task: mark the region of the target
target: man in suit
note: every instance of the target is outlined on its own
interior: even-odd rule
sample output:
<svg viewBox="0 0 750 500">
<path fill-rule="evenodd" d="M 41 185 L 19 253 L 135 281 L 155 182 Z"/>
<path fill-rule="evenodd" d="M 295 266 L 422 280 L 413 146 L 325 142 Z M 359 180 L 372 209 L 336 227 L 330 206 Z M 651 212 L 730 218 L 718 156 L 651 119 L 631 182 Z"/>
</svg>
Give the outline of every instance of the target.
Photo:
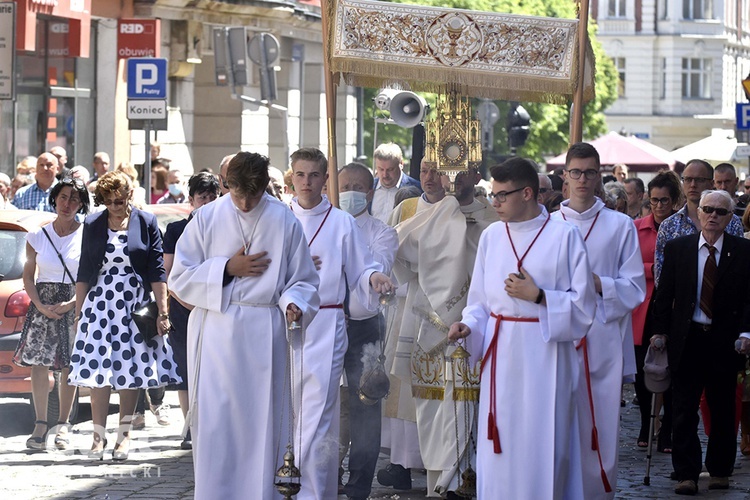
<svg viewBox="0 0 750 500">
<path fill-rule="evenodd" d="M 419 181 L 409 176 L 402 171 L 403 163 L 402 152 L 399 146 L 393 143 L 388 143 L 379 145 L 373 155 L 374 166 L 376 177 L 374 183 L 374 194 L 372 202 L 368 208 L 373 216 L 386 223 L 394 207 L 395 195 L 399 188 L 412 185 L 416 186 L 421 189 Z"/>
<path fill-rule="evenodd" d="M 743 360 L 735 350 L 735 341 L 740 337 L 739 353 L 746 354 L 750 352 L 750 297 L 748 289 L 750 281 L 750 241 L 724 232 L 732 216 L 733 200 L 727 192 L 717 190 L 704 192 L 700 199 L 698 214 L 702 232 L 669 241 L 665 246 L 663 267 L 653 306 L 653 346 L 659 337 L 665 342 L 672 376 L 673 404 L 673 465 L 679 482 L 675 489 L 678 494 L 695 495 L 701 468 L 701 447 L 697 433 L 699 400 L 704 387 L 712 421 L 712 428 L 708 442 L 705 464 L 710 475 L 708 489 L 728 489 L 736 453 L 736 433 L 734 425 L 736 379 L 737 371 L 742 368 Z"/>
</svg>

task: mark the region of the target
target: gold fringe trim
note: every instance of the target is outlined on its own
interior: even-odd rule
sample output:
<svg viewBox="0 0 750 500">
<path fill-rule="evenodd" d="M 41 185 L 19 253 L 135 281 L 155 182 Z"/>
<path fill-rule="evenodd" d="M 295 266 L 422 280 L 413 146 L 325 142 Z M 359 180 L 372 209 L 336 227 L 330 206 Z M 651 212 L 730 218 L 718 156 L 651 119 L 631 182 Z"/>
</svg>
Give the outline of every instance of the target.
<svg viewBox="0 0 750 500">
<path fill-rule="evenodd" d="M 454 388 L 453 395 L 453 399 L 457 401 L 471 401 L 475 402 L 479 401 L 479 388 Z"/>
<path fill-rule="evenodd" d="M 413 397 L 420 399 L 429 400 L 443 400 L 445 391 L 443 387 L 434 387 L 412 386 L 412 393 Z"/>
</svg>

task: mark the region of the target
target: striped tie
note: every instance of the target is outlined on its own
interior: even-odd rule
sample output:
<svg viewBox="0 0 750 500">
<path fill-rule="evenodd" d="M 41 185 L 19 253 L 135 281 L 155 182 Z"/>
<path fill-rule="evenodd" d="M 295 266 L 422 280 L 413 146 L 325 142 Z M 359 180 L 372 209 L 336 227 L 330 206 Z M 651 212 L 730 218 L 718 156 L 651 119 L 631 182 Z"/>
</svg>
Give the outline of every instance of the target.
<svg viewBox="0 0 750 500">
<path fill-rule="evenodd" d="M 700 301 L 700 308 L 706 315 L 710 319 L 712 319 L 712 315 L 713 293 L 717 278 L 718 271 L 715 254 L 716 248 L 707 244 L 703 244 L 708 248 L 709 254 L 705 264 L 702 282 Z"/>
</svg>

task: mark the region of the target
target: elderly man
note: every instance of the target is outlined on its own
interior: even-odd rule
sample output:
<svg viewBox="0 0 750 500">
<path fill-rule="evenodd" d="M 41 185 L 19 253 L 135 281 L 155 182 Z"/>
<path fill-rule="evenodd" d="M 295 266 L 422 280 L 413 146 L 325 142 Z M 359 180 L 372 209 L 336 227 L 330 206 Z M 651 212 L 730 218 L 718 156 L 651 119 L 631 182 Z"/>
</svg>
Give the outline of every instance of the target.
<svg viewBox="0 0 750 500">
<path fill-rule="evenodd" d="M 700 233 L 672 240 L 665 245 L 660 281 L 653 304 L 652 347 L 659 337 L 666 345 L 672 377 L 673 403 L 673 444 L 672 461 L 678 482 L 674 492 L 694 496 L 701 471 L 701 447 L 698 435 L 698 410 L 701 392 L 705 389 L 712 422 L 705 463 L 710 476 L 708 489 L 728 489 L 736 453 L 735 406 L 736 376 L 744 361 L 735 351 L 735 341 L 740 337 L 740 353 L 750 353 L 750 293 L 750 241 L 726 233 L 734 203 L 727 192 L 718 191 L 704 191 L 699 200 Z"/>
<path fill-rule="evenodd" d="M 52 188 L 57 182 L 56 176 L 58 169 L 58 159 L 51 153 L 42 153 L 37 160 L 35 178 L 36 182 L 18 190 L 13 197 L 12 204 L 19 209 L 38 210 L 52 212 L 55 210 L 49 205 L 49 196 Z"/>
<path fill-rule="evenodd" d="M 627 215 L 631 217 L 631 219 L 636 219 L 640 217 L 641 208 L 643 203 L 643 197 L 645 190 L 644 182 L 641 179 L 633 177 L 634 178 L 627 178 L 621 181 L 624 186 L 625 191 L 627 195 Z"/>
<path fill-rule="evenodd" d="M 374 167 L 377 178 L 374 182 L 374 194 L 370 209 L 372 215 L 383 222 L 387 221 L 394 207 L 396 191 L 402 187 L 412 185 L 420 187 L 419 181 L 410 177 L 402 171 L 403 163 L 401 148 L 392 142 L 378 146 L 373 155 Z"/>
<path fill-rule="evenodd" d="M 231 160 L 236 154 L 231 154 L 225 156 L 221 161 L 219 167 L 219 175 L 218 173 L 220 190 L 222 196 L 227 194 L 229 192 L 229 188 L 226 180 L 227 176 L 227 172 L 228 166 Z"/>
<path fill-rule="evenodd" d="M 539 190 L 537 199 L 538 203 L 544 205 L 552 196 L 554 191 L 550 177 L 544 174 L 538 173 L 539 185 Z"/>
</svg>

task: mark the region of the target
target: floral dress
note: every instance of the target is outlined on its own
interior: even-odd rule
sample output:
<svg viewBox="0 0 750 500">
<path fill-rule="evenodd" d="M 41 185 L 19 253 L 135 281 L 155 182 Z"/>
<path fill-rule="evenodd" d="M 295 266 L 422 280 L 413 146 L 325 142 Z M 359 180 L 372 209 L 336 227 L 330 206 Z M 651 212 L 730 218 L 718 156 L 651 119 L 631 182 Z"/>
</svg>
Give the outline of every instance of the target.
<svg viewBox="0 0 750 500">
<path fill-rule="evenodd" d="M 146 342 L 131 317 L 133 311 L 145 305 L 150 301 L 140 280 L 130 264 L 127 242 L 127 231 L 108 231 L 109 238 L 104 259 L 96 284 L 88 293 L 83 304 L 82 313 L 71 357 L 70 384 L 87 387 L 111 387 L 117 390 L 156 387 L 175 384 L 181 380 L 177 374 L 171 347 L 159 335 Z"/>
</svg>

